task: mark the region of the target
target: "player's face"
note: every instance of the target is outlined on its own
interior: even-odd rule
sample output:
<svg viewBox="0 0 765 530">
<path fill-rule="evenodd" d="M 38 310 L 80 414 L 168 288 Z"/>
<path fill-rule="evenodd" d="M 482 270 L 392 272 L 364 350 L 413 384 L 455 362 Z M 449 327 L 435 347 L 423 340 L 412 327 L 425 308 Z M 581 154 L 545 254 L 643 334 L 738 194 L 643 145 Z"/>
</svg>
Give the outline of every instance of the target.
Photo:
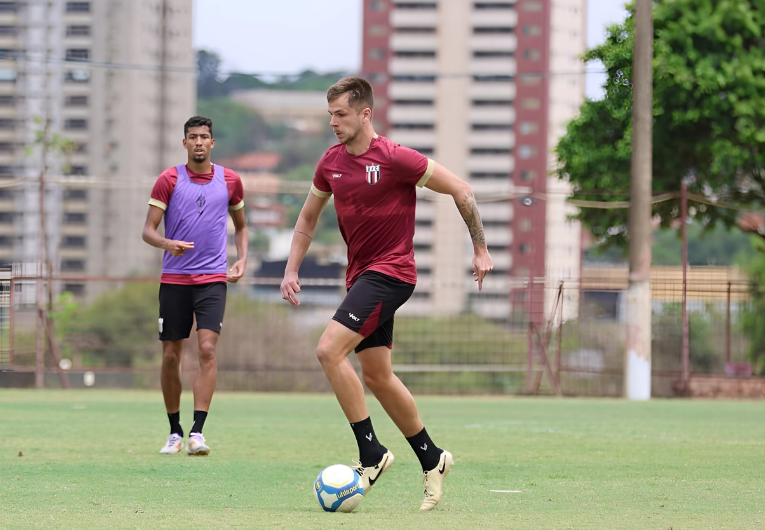
<svg viewBox="0 0 765 530">
<path fill-rule="evenodd" d="M 187 150 L 189 155 L 189 159 L 197 163 L 204 163 L 210 158 L 210 152 L 213 147 L 215 142 L 210 133 L 209 128 L 206 126 L 189 127 L 186 137 L 183 141 L 183 145 Z"/>
<path fill-rule="evenodd" d="M 349 94 L 345 93 L 338 98 L 329 103 L 328 111 L 331 116 L 330 124 L 340 144 L 347 144 L 351 143 L 355 140 L 362 128 L 365 119 L 368 120 L 371 114 L 371 110 L 367 108 L 359 111 L 348 104 Z"/>
</svg>

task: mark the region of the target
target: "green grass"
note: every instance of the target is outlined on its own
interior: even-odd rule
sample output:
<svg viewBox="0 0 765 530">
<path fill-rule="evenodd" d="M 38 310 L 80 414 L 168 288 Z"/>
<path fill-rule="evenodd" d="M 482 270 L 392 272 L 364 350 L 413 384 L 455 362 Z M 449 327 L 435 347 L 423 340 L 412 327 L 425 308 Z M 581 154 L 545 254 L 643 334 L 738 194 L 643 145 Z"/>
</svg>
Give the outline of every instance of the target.
<svg viewBox="0 0 765 530">
<path fill-rule="evenodd" d="M 396 454 L 396 463 L 353 514 L 332 514 L 321 511 L 312 494 L 313 481 L 323 466 L 349 462 L 357 455 L 353 435 L 332 395 L 216 394 L 205 432 L 213 451 L 208 458 L 157 455 L 168 431 L 159 392 L 1 390 L 0 395 L 0 528 L 213 528 L 516 529 L 745 529 L 765 527 L 765 404 L 756 402 L 658 401 L 637 404 L 618 400 L 419 397 L 420 412 L 434 440 L 454 453 L 456 464 L 448 479 L 443 501 L 432 513 L 418 514 L 422 491 L 420 470 L 410 448 L 373 399 L 369 401 L 378 436 Z M 181 415 L 185 429 L 190 428 L 191 404 L 186 395 Z M 491 493 L 495 490 L 522 490 L 518 493 Z"/>
</svg>

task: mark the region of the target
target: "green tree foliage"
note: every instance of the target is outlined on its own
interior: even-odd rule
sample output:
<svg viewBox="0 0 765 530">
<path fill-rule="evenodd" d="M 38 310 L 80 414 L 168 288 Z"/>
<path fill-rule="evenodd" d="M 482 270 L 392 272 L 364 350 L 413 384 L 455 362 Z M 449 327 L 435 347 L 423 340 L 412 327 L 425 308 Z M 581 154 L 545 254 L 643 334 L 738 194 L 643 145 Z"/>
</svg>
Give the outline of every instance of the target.
<svg viewBox="0 0 765 530">
<path fill-rule="evenodd" d="M 765 202 L 765 10 L 764 0 L 656 0 L 654 4 L 654 83 L 653 188 L 655 193 L 679 190 L 682 179 L 687 179 L 690 192 L 752 208 L 762 208 Z M 606 98 L 599 101 L 586 101 L 580 109 L 580 115 L 570 123 L 556 150 L 561 163 L 556 173 L 573 184 L 577 198 L 592 200 L 626 200 L 630 179 L 632 90 L 631 85 L 634 36 L 634 6 L 630 6 L 630 15 L 624 23 L 609 26 L 605 44 L 587 51 L 585 61 L 601 60 L 607 71 Z M 600 240 L 603 246 L 626 247 L 627 209 L 582 209 L 578 216 Z M 735 226 L 736 211 L 701 204 L 691 209 L 691 213 L 704 226 L 711 228 L 719 222 L 729 227 Z M 679 212 L 678 200 L 654 204 L 654 211 L 666 229 Z M 590 190 L 610 190 L 606 193 L 586 193 Z"/>
<path fill-rule="evenodd" d="M 737 230 L 728 229 L 722 226 L 717 226 L 705 232 L 704 228 L 695 223 L 688 226 L 688 261 L 690 266 L 730 266 L 743 259 L 750 259 L 754 254 L 754 249 L 751 243 L 752 236 Z M 682 265 L 682 245 L 678 231 L 670 230 L 660 230 L 654 232 L 653 253 L 653 265 Z"/>
<path fill-rule="evenodd" d="M 760 241 L 754 241 L 753 245 L 757 251 L 754 256 L 743 264 L 743 269 L 751 279 L 750 294 L 750 302 L 744 307 L 739 324 L 742 332 L 748 336 L 750 341 L 749 348 L 749 359 L 753 368 L 753 373 L 765 375 L 765 324 L 765 288 L 765 245 Z"/>
<path fill-rule="evenodd" d="M 209 117 L 213 122 L 213 132 L 216 142 L 213 153 L 214 158 L 221 159 L 264 149 L 268 134 L 268 126 L 258 112 L 227 98 L 219 97 L 210 99 L 198 99 L 197 104 L 197 111 L 199 115 Z"/>
</svg>

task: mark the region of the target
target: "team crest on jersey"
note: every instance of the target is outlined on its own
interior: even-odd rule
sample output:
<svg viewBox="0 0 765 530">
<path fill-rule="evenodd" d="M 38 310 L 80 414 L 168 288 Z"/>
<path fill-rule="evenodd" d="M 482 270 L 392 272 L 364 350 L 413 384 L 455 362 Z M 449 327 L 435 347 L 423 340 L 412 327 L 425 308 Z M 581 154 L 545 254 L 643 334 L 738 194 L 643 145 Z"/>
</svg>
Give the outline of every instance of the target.
<svg viewBox="0 0 765 530">
<path fill-rule="evenodd" d="M 380 170 L 380 165 L 373 165 L 371 166 L 366 166 L 366 178 L 367 182 L 371 185 L 378 183 L 381 177 Z"/>
</svg>

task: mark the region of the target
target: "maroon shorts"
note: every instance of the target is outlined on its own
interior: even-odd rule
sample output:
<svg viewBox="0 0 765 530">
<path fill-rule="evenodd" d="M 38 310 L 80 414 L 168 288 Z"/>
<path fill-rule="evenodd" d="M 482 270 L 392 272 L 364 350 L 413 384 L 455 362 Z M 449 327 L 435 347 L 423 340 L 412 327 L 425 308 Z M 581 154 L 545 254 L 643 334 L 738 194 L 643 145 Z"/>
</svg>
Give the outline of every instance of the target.
<svg viewBox="0 0 765 530">
<path fill-rule="evenodd" d="M 391 348 L 393 341 L 394 312 L 408 300 L 414 291 L 415 285 L 394 278 L 374 271 L 366 271 L 360 275 L 348 291 L 347 295 L 332 319 L 365 337 L 355 349 L 357 353 L 369 348 L 383 346 Z"/>
</svg>

